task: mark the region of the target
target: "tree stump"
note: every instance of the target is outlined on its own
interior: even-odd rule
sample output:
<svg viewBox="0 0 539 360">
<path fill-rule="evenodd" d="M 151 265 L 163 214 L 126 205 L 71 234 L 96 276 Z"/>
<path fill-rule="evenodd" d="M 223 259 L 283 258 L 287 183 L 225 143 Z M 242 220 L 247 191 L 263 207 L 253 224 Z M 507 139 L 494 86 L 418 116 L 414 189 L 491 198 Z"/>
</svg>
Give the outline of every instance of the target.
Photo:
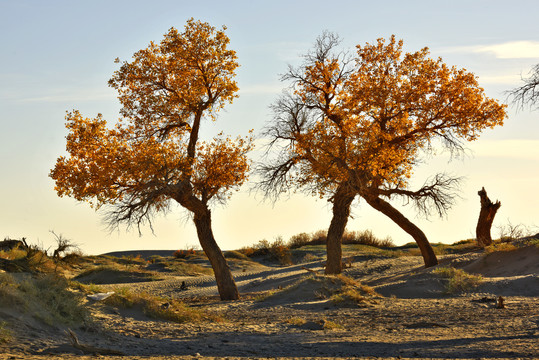
<svg viewBox="0 0 539 360">
<path fill-rule="evenodd" d="M 481 208 L 477 226 L 476 229 L 476 238 L 479 246 L 484 247 L 492 244 L 491 232 L 491 227 L 496 213 L 502 204 L 497 200 L 495 204 L 489 199 L 485 190 L 483 186 L 482 188 L 478 193 L 479 197 L 480 195 Z"/>
</svg>

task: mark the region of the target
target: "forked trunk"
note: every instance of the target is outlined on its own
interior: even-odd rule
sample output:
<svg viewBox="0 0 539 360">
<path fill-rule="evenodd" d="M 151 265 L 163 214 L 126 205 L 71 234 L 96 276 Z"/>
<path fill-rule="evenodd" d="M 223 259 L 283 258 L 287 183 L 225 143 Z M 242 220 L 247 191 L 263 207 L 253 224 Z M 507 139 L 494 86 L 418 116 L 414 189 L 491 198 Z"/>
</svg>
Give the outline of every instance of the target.
<svg viewBox="0 0 539 360">
<path fill-rule="evenodd" d="M 413 237 L 419 247 L 425 263 L 425 267 L 429 267 L 437 265 L 438 263 L 436 256 L 425 234 L 416 225 L 411 222 L 401 213 L 390 204 L 376 196 L 364 196 L 367 203 L 390 218 L 405 231 Z"/>
<path fill-rule="evenodd" d="M 207 210 L 199 214 L 195 213 L 194 220 L 199 240 L 202 247 L 212 266 L 221 300 L 235 300 L 239 299 L 239 293 L 230 269 L 224 256 L 214 238 L 211 226 L 211 214 L 209 209 L 205 209 Z"/>
<path fill-rule="evenodd" d="M 477 226 L 476 229 L 476 238 L 479 246 L 484 247 L 492 244 L 491 231 L 492 224 L 497 211 L 500 208 L 501 204 L 498 200 L 495 204 L 489 199 L 485 190 L 484 187 L 477 193 L 480 197 L 481 208 Z"/>
<path fill-rule="evenodd" d="M 343 188 L 339 188 L 336 193 L 333 199 L 333 215 L 327 235 L 327 259 L 325 271 L 326 274 L 340 274 L 342 271 L 342 239 L 350 213 L 350 207 L 355 195 L 347 192 Z"/>
</svg>

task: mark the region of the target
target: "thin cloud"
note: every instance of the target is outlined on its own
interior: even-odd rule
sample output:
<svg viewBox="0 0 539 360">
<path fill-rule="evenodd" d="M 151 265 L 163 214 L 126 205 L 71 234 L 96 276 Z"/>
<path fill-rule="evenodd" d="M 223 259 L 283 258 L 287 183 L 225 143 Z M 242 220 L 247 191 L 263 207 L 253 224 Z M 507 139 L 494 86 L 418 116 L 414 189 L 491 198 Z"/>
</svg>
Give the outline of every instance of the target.
<svg viewBox="0 0 539 360">
<path fill-rule="evenodd" d="M 535 41 L 514 41 L 497 44 L 487 45 L 460 46 L 436 49 L 441 53 L 483 53 L 490 54 L 499 59 L 520 59 L 539 58 L 539 42 Z"/>
<path fill-rule="evenodd" d="M 505 43 L 486 46 L 480 46 L 474 51 L 481 53 L 490 53 L 494 54 L 496 58 L 505 59 L 528 58 L 539 58 L 539 42 L 533 41 L 515 41 Z"/>
</svg>

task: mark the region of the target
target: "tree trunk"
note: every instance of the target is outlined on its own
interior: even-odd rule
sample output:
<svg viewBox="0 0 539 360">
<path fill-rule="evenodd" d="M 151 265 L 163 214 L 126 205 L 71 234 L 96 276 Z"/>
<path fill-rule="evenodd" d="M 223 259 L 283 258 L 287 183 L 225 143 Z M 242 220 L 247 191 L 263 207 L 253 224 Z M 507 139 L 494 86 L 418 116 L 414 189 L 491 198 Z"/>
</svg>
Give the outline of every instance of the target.
<svg viewBox="0 0 539 360">
<path fill-rule="evenodd" d="M 367 203 L 390 218 L 405 231 L 412 236 L 418 245 L 424 260 L 425 267 L 429 267 L 437 265 L 438 263 L 436 256 L 425 234 L 416 225 L 411 222 L 401 213 L 390 204 L 376 196 L 368 195 L 364 197 Z"/>
<path fill-rule="evenodd" d="M 239 293 L 230 269 L 224 256 L 215 240 L 211 226 L 211 213 L 208 208 L 203 214 L 194 214 L 194 220 L 199 240 L 202 247 L 212 266 L 221 300 L 235 300 L 239 299 Z"/>
<path fill-rule="evenodd" d="M 326 274 L 340 274 L 342 271 L 342 239 L 350 213 L 350 207 L 355 195 L 355 194 L 347 192 L 344 187 L 339 187 L 333 199 L 333 215 L 328 232 L 326 244 L 327 248 L 327 259 L 325 271 Z"/>
<path fill-rule="evenodd" d="M 178 186 L 178 191 L 170 196 L 194 214 L 194 222 L 196 227 L 199 240 L 203 250 L 210 261 L 213 270 L 221 300 L 235 300 L 239 299 L 239 294 L 233 276 L 225 258 L 220 249 L 214 237 L 211 225 L 211 213 L 206 203 L 194 196 L 190 183 L 186 181 Z"/>
<path fill-rule="evenodd" d="M 476 229 L 476 238 L 479 246 L 484 247 L 492 244 L 491 231 L 492 224 L 497 211 L 500 208 L 501 204 L 498 200 L 494 203 L 488 198 L 487 193 L 483 187 L 478 193 L 480 197 L 481 208 L 477 226 Z"/>
</svg>

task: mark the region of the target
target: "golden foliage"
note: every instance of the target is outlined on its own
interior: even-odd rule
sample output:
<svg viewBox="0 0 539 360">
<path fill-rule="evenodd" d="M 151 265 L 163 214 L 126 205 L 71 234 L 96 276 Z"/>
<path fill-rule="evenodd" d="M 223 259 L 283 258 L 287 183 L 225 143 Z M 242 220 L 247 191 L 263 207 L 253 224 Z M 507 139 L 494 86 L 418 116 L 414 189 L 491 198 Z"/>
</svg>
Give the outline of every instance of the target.
<svg viewBox="0 0 539 360">
<path fill-rule="evenodd" d="M 66 113 L 66 126 L 68 130 L 66 149 L 69 155 L 60 157 L 50 175 L 56 182 L 55 188 L 59 196 L 70 196 L 80 201 L 88 201 L 94 206 L 122 203 L 128 204 L 126 218 L 131 216 L 130 211 L 140 210 L 146 215 L 150 205 L 155 211 L 166 209 L 170 198 L 178 200 L 195 195 L 205 204 L 210 200 L 225 201 L 231 192 L 246 180 L 250 164 L 246 154 L 252 147 L 251 135 L 234 139 L 220 135 L 208 142 L 199 141 L 199 126 L 204 117 L 215 119 L 217 111 L 236 97 L 237 86 L 233 78 L 238 65 L 234 51 L 227 49 L 229 40 L 225 33 L 205 23 L 191 19 L 187 22 L 184 33 L 171 28 L 159 45 L 151 42 L 148 47 L 135 53 L 131 62 L 124 62 L 108 83 L 118 90 L 123 119 L 110 128 L 100 114 L 95 118 L 86 118 L 76 111 Z"/>
<path fill-rule="evenodd" d="M 374 44 L 358 45 L 354 56 L 347 58 L 340 54 L 334 55 L 329 51 L 334 44 L 319 44 L 313 55 L 308 56 L 305 66 L 290 71 L 284 78 L 293 80 L 293 94 L 273 107 L 278 109 L 277 120 L 281 121 L 287 111 L 287 129 L 278 124 L 273 129 L 277 139 L 292 140 L 286 156 L 294 162 L 296 170 L 292 179 L 298 187 L 309 185 L 321 195 L 334 192 L 336 184 L 347 182 L 359 189 L 386 187 L 405 188 L 420 155 L 440 143 L 451 150 L 460 150 L 462 142 L 475 140 L 484 129 L 502 125 L 506 116 L 505 105 L 486 97 L 475 76 L 466 70 L 448 66 L 439 59 L 431 59 L 427 48 L 411 53 L 403 53 L 403 42 L 392 37 L 387 41 L 381 38 Z"/>
</svg>

